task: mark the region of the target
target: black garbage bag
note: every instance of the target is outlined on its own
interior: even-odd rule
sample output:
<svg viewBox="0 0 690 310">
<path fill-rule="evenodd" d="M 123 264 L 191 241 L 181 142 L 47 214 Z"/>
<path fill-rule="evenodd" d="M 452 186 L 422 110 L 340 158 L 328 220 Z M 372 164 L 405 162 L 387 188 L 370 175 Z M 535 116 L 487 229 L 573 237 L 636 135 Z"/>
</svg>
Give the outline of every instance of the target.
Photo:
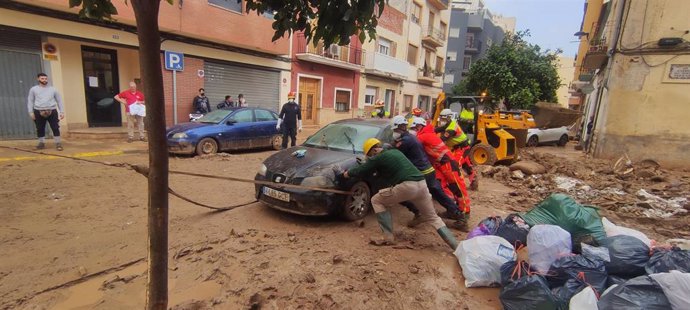
<svg viewBox="0 0 690 310">
<path fill-rule="evenodd" d="M 690 251 L 681 249 L 677 247 L 674 247 L 669 250 L 665 249 L 654 249 L 651 257 L 645 267 L 647 274 L 664 273 L 673 270 L 677 270 L 686 273 L 690 273 Z"/>
<path fill-rule="evenodd" d="M 557 287 L 552 289 L 552 293 L 557 299 L 560 304 L 560 309 L 568 309 L 571 298 L 578 293 L 588 285 L 579 279 L 575 278 L 571 278 L 566 281 L 563 286 Z"/>
<path fill-rule="evenodd" d="M 612 275 L 608 275 L 606 286 L 607 288 L 613 285 L 620 285 L 624 283 L 630 279 L 618 276 Z"/>
<path fill-rule="evenodd" d="M 527 236 L 529 232 L 529 227 L 524 220 L 517 214 L 510 214 L 500 225 L 497 230 L 495 234 L 498 236 L 502 237 L 508 241 L 517 248 L 520 245 L 526 245 Z"/>
<path fill-rule="evenodd" d="M 532 270 L 527 262 L 523 261 L 509 261 L 504 264 L 500 267 L 501 277 L 501 285 L 505 286 L 512 282 L 530 274 L 534 270 Z"/>
<path fill-rule="evenodd" d="M 671 309 L 671 304 L 660 286 L 652 279 L 648 276 L 639 276 L 615 287 L 601 297 L 598 303 L 599 310 L 666 310 Z"/>
<path fill-rule="evenodd" d="M 604 262 L 596 259 L 590 259 L 581 255 L 572 255 L 558 258 L 551 266 L 546 278 L 552 288 L 560 287 L 565 284 L 568 280 L 578 278 L 584 283 L 591 285 L 596 292 L 603 292 L 606 287 L 608 276 Z"/>
<path fill-rule="evenodd" d="M 499 297 L 504 310 L 555 310 L 559 309 L 560 304 L 558 300 L 552 293 L 548 286 L 547 281 L 540 275 L 533 274 L 522 277 L 511 282 L 501 289 Z"/>
<path fill-rule="evenodd" d="M 635 277 L 645 274 L 645 267 L 649 259 L 650 249 L 646 244 L 637 238 L 625 235 L 619 235 L 605 238 L 600 244 L 609 249 L 610 261 L 606 263 L 606 269 L 609 274 L 623 276 Z"/>
</svg>

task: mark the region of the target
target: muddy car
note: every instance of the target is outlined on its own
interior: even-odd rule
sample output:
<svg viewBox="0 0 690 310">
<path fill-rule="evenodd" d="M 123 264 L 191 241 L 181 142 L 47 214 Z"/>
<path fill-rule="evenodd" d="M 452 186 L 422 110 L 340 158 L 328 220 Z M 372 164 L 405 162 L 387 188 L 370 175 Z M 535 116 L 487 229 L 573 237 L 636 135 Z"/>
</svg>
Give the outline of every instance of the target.
<svg viewBox="0 0 690 310">
<path fill-rule="evenodd" d="M 371 210 L 370 197 L 382 187 L 381 181 L 375 175 L 346 179 L 339 177 L 339 173 L 352 167 L 365 158 L 362 148 L 364 140 L 375 137 L 385 143 L 392 141 L 392 130 L 389 120 L 373 119 L 349 119 L 334 122 L 322 128 L 299 146 L 280 151 L 266 159 L 261 166 L 255 178 L 256 180 L 342 190 L 354 192 L 352 196 L 324 192 L 256 185 L 255 190 L 256 198 L 270 207 L 291 213 L 314 216 L 337 215 L 347 220 L 355 220 L 363 218 Z"/>
</svg>

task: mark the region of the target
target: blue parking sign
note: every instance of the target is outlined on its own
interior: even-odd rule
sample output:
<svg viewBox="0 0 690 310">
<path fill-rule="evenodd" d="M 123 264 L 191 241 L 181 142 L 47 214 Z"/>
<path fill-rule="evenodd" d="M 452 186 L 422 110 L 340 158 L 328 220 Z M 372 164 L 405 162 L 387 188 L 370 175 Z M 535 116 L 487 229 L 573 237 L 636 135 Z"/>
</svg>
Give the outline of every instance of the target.
<svg viewBox="0 0 690 310">
<path fill-rule="evenodd" d="M 165 70 L 179 71 L 183 71 L 184 67 L 184 54 L 182 53 L 167 51 L 166 50 L 164 54 L 165 62 Z"/>
</svg>

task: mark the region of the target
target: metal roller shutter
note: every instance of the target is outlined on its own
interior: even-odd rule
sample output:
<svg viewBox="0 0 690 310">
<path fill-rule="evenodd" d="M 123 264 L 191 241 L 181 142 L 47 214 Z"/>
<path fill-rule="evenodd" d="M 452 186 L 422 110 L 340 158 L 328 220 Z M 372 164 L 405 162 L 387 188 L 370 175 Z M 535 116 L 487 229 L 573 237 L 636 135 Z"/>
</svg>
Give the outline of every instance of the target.
<svg viewBox="0 0 690 310">
<path fill-rule="evenodd" d="M 218 103 L 224 100 L 226 95 L 231 95 L 236 102 L 238 93 L 244 94 L 246 100 L 249 106 L 254 107 L 262 107 L 277 112 L 280 104 L 279 92 L 280 86 L 280 72 L 240 66 L 217 62 L 205 61 L 205 87 L 206 95 L 210 98 L 212 105 L 212 109 Z"/>
</svg>

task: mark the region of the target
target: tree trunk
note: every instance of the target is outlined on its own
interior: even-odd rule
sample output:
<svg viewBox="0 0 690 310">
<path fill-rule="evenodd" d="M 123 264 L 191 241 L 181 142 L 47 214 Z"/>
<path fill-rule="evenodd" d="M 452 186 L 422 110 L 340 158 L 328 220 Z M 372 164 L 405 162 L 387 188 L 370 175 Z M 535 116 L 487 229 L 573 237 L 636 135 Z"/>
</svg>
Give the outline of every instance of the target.
<svg viewBox="0 0 690 310">
<path fill-rule="evenodd" d="M 168 298 L 167 278 L 168 249 L 168 157 L 165 133 L 166 126 L 163 83 L 161 67 L 160 34 L 158 26 L 158 19 L 160 4 L 160 0 L 131 0 L 135 15 L 139 45 L 140 72 L 144 90 L 147 114 L 145 121 L 148 133 L 149 153 L 148 198 L 148 280 L 146 309 L 166 310 Z"/>
</svg>

